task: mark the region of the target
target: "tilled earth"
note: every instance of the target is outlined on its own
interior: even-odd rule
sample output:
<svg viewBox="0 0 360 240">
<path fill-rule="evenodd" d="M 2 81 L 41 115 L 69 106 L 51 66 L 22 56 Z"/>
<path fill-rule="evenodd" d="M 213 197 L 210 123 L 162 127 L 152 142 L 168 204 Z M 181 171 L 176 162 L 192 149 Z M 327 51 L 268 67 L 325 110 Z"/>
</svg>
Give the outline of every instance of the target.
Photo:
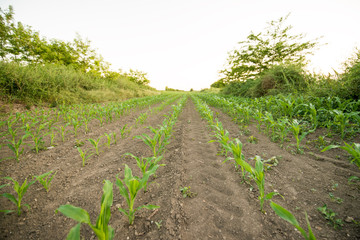
<svg viewBox="0 0 360 240">
<path fill-rule="evenodd" d="M 163 165 L 151 178 L 152 182 L 146 193 L 139 193 L 135 205 L 150 204 L 159 205 L 160 209 L 152 210 L 143 209 L 136 213 L 134 225 L 129 226 L 128 219 L 117 210 L 118 207 L 126 208 L 125 202 L 114 183 L 114 200 L 110 224 L 115 230 L 115 239 L 302 239 L 301 235 L 293 226 L 281 219 L 273 212 L 268 203 L 265 203 L 265 213 L 260 213 L 257 187 L 255 183 L 242 183 L 240 173 L 236 171 L 231 161 L 222 163 L 227 158 L 219 154 L 220 148 L 216 142 L 209 143 L 213 138 L 211 130 L 197 111 L 190 97 L 182 110 L 173 131 L 173 135 L 162 160 Z M 123 178 L 125 164 L 132 168 L 135 175 L 141 175 L 134 159 L 123 154 L 131 153 L 137 156 L 151 156 L 151 151 L 142 141 L 132 137 L 150 132 L 147 126 L 157 127 L 164 119 L 163 115 L 172 110 L 170 106 L 159 113 L 150 115 L 144 125 L 132 128 L 131 135 L 124 139 L 119 139 L 117 145 L 102 146 L 100 156 L 91 156 L 84 168 L 75 145 L 74 136 L 63 143 L 59 141 L 56 147 L 36 154 L 28 150 L 18 163 L 14 160 L 7 160 L 0 163 L 2 177 L 10 176 L 22 183 L 25 178 L 52 170 L 57 171 L 48 194 L 38 182 L 30 187 L 23 200 L 31 206 L 31 210 L 25 210 L 19 217 L 14 213 L 0 216 L 0 239 L 66 239 L 67 233 L 77 222 L 54 211 L 61 205 L 69 204 L 86 209 L 89 213 L 94 224 L 99 213 L 104 178 L 115 183 L 117 174 Z M 265 192 L 278 191 L 284 198 L 276 196 L 272 199 L 293 213 L 302 227 L 306 229 L 305 210 L 309 216 L 314 235 L 319 239 L 360 239 L 360 190 L 357 184 L 348 185 L 348 176 L 360 176 L 360 170 L 355 166 L 350 164 L 345 153 L 341 150 L 337 149 L 322 153 L 315 146 L 309 146 L 306 153 L 293 155 L 290 150 L 270 141 L 263 133 L 259 133 L 254 125 L 249 125 L 250 135 L 257 138 L 257 143 L 248 142 L 249 135 L 243 135 L 237 124 L 219 110 L 213 109 L 224 126 L 233 138 L 239 138 L 244 144 L 243 151 L 247 159 L 259 154 L 264 160 L 276 156 L 280 163 L 266 172 Z M 83 149 L 90 149 L 90 145 L 85 139 L 98 137 L 107 133 L 115 132 L 119 135 L 119 129 L 126 124 L 134 126 L 136 117 L 146 110 L 138 110 L 113 123 L 100 127 L 95 121 L 90 127 L 92 131 L 88 134 L 81 133 L 76 139 L 85 143 Z M 325 204 L 336 213 L 336 218 L 343 219 L 344 225 L 341 229 L 334 229 L 317 209 Z M 83 224 L 81 228 L 81 234 L 84 239 L 97 239 L 89 227 Z M 14 205 L 3 196 L 0 200 L 1 209 L 14 209 Z M 180 189 L 189 186 L 193 196 L 184 198 Z M 333 202 L 328 193 L 343 200 L 342 203 Z M 1 189 L 1 193 L 7 191 L 13 194 L 9 187 Z M 6 155 L 7 151 L 4 146 L 0 153 Z M 7 183 L 2 179 L 1 184 Z"/>
</svg>

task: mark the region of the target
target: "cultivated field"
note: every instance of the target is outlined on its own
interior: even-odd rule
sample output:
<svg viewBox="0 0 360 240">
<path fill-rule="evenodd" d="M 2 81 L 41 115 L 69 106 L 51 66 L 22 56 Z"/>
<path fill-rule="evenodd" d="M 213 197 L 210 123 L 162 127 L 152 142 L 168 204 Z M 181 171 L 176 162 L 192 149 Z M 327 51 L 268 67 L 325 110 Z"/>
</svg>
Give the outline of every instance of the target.
<svg viewBox="0 0 360 240">
<path fill-rule="evenodd" d="M 305 211 L 316 239 L 360 239 L 360 165 L 358 145 L 351 143 L 360 143 L 359 124 L 359 102 L 338 102 L 334 99 L 303 100 L 293 97 L 278 97 L 249 100 L 237 98 L 226 98 L 211 94 L 168 94 L 129 100 L 117 103 L 86 105 L 62 106 L 55 109 L 41 109 L 6 116 L 1 123 L 0 177 L 10 177 L 14 180 L 2 178 L 0 182 L 1 187 L 0 210 L 15 210 L 0 216 L 0 239 L 66 239 L 69 231 L 79 223 L 68 217 L 78 210 L 70 205 L 86 210 L 97 233 L 85 223 L 81 223 L 81 237 L 85 239 L 95 239 L 102 234 L 110 236 L 114 230 L 114 239 L 303 239 L 302 235 L 294 226 L 280 218 L 271 207 L 270 203 L 279 204 L 293 214 L 303 229 L 308 232 Z M 128 192 L 127 183 L 135 194 L 133 210 L 142 205 L 147 206 L 135 212 L 134 219 L 124 196 Z M 26 178 L 29 185 L 20 204 L 18 195 L 13 188 L 15 179 L 21 185 Z M 344 141 L 355 149 L 352 155 L 339 147 L 320 152 L 327 146 L 334 145 L 345 146 Z M 84 222 L 85 212 L 75 215 Z M 48 190 L 42 185 L 39 176 L 46 173 L 50 174 L 41 178 Z M 130 178 L 129 169 L 138 177 Z M 100 212 L 103 217 L 96 223 Z M 76 228 L 71 232 L 76 235 Z"/>
</svg>

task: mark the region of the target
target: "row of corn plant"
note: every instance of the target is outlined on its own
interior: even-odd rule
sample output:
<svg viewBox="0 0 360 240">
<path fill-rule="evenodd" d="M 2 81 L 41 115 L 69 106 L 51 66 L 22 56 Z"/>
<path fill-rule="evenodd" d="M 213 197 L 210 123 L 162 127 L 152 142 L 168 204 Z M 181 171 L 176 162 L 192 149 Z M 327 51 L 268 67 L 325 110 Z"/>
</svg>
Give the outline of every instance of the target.
<svg viewBox="0 0 360 240">
<path fill-rule="evenodd" d="M 229 132 L 223 128 L 221 123 L 217 118 L 213 119 L 213 114 L 206 104 L 202 102 L 198 97 L 192 96 L 195 104 L 202 117 L 206 119 L 211 127 L 215 131 L 214 137 L 217 139 L 209 142 L 218 142 L 226 150 L 225 155 L 229 152 L 233 156 L 226 158 L 225 162 L 229 160 L 234 160 L 235 164 L 241 168 L 242 178 L 245 179 L 247 174 L 257 184 L 259 191 L 260 211 L 265 212 L 263 211 L 265 200 L 270 200 L 270 205 L 271 207 L 278 216 L 292 224 L 296 228 L 297 228 L 305 239 L 312 240 L 316 239 L 312 231 L 306 212 L 305 213 L 308 228 L 308 232 L 301 228 L 295 217 L 287 210 L 281 206 L 272 201 L 271 200 L 274 195 L 280 195 L 276 192 L 272 192 L 265 194 L 265 184 L 264 161 L 259 156 L 255 156 L 255 165 L 254 167 L 244 159 L 245 157 L 242 151 L 243 146 L 240 140 L 236 138 L 231 140 L 229 137 Z"/>
<path fill-rule="evenodd" d="M 27 145 L 31 145 L 36 153 L 45 148 L 45 137 L 50 138 L 50 146 L 55 146 L 56 138 L 59 137 L 61 141 L 65 142 L 66 136 L 70 133 L 76 137 L 82 127 L 85 133 L 89 132 L 88 126 L 91 121 L 98 119 L 101 126 L 104 121 L 111 122 L 128 112 L 133 108 L 143 108 L 169 98 L 169 95 L 161 95 L 129 100 L 124 102 L 116 103 L 109 103 L 105 105 L 96 104 L 63 106 L 62 105 L 55 109 L 36 109 L 30 112 L 10 114 L 0 126 L 0 139 L 1 145 L 7 146 L 14 153 L 14 157 L 18 162 L 23 151 L 23 147 Z"/>
<path fill-rule="evenodd" d="M 150 204 L 146 205 L 141 205 L 135 208 L 135 201 L 139 191 L 143 189 L 145 192 L 151 175 L 155 174 L 156 170 L 163 164 L 159 164 L 163 156 L 153 156 L 146 158 L 142 157 L 140 158 L 130 153 L 126 154 L 132 157 L 136 160 L 137 164 L 141 171 L 143 177 L 134 176 L 130 167 L 125 164 L 124 177 L 122 180 L 117 174 L 115 183 L 119 190 L 120 195 L 125 198 L 128 208 L 117 208 L 120 212 L 127 216 L 129 220 L 129 224 L 133 224 L 135 218 L 135 214 L 137 211 L 145 208 L 150 210 L 159 208 L 159 206 Z M 92 225 L 90 217 L 87 211 L 81 208 L 70 205 L 63 205 L 58 208 L 56 212 L 60 212 L 66 216 L 80 222 L 72 228 L 68 234 L 67 239 L 80 239 L 80 229 L 81 223 L 88 224 L 97 236 L 100 239 L 109 240 L 113 239 L 115 235 L 115 231 L 109 224 L 111 213 L 111 208 L 113 201 L 113 185 L 110 181 L 105 180 L 101 202 L 101 210 L 97 220 L 96 225 Z M 173 111 L 170 117 L 165 117 L 164 124 L 168 118 L 175 121 L 186 99 L 184 97 L 180 104 L 172 109 Z"/>
</svg>

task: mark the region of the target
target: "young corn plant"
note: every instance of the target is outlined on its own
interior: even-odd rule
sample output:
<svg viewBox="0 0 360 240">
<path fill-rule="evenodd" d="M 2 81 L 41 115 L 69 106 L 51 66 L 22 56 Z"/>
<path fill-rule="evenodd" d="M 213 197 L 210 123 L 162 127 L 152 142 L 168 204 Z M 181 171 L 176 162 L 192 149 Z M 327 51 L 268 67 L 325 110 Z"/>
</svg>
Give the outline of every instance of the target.
<svg viewBox="0 0 360 240">
<path fill-rule="evenodd" d="M 150 127 L 149 127 L 154 134 L 153 137 L 151 137 L 147 134 L 145 134 L 145 133 L 140 136 L 136 136 L 135 138 L 143 140 L 145 144 L 149 146 L 153 153 L 153 156 L 156 157 L 161 154 L 164 150 L 165 146 L 165 144 L 162 144 L 162 136 L 161 129 L 157 129 Z"/>
<path fill-rule="evenodd" d="M 350 162 L 351 163 L 355 163 L 360 170 L 360 144 L 358 143 L 354 143 L 351 145 L 345 142 L 344 141 L 345 146 L 334 145 L 330 145 L 325 148 L 320 152 L 322 152 L 335 148 L 340 148 L 346 151 L 350 154 L 351 154 L 352 158 Z"/>
<path fill-rule="evenodd" d="M 55 176 L 57 172 L 56 172 L 53 174 L 54 171 L 52 170 L 48 172 L 38 176 L 34 176 L 33 178 L 34 178 L 42 184 L 46 191 L 47 192 L 49 192 L 51 184 L 51 182 Z"/>
<path fill-rule="evenodd" d="M 99 156 L 99 143 L 101 139 L 103 136 L 100 136 L 99 138 L 95 140 L 96 139 L 89 138 L 88 141 L 94 146 L 96 155 Z"/>
<path fill-rule="evenodd" d="M 105 133 L 105 135 L 107 139 L 106 146 L 107 144 L 108 148 L 110 148 L 111 142 L 111 136 L 112 138 L 111 134 L 109 134 Z"/>
<path fill-rule="evenodd" d="M 162 160 L 162 156 L 156 157 L 145 157 L 147 158 L 142 157 L 140 158 L 130 153 L 128 153 L 124 154 L 132 157 L 136 160 L 137 164 L 137 165 L 140 169 L 144 177 L 147 171 L 151 171 L 154 167 L 158 168 L 160 166 L 165 166 L 165 164 L 157 164 Z M 144 192 L 148 191 L 147 190 L 147 182 L 144 187 Z"/>
<path fill-rule="evenodd" d="M 17 194 L 17 198 L 13 195 L 9 193 L 4 193 L 0 195 L 7 198 L 17 206 L 17 213 L 20 217 L 21 212 L 21 208 L 25 206 L 29 209 L 30 209 L 30 206 L 27 204 L 22 204 L 22 200 L 29 187 L 37 181 L 35 180 L 28 183 L 26 178 L 25 180 L 21 186 L 20 185 L 17 181 L 10 177 L 5 177 L 3 178 L 13 182 L 13 188 Z M 13 210 L 1 210 L 6 213 L 14 212 Z M 6 184 L 8 185 L 2 185 L 2 187 L 10 185 L 11 184 Z"/>
<path fill-rule="evenodd" d="M 72 205 L 61 205 L 55 212 L 60 212 L 67 217 L 71 218 L 78 222 L 79 222 L 76 226 L 72 228 L 67 236 L 67 239 L 72 240 L 80 240 L 80 229 L 81 223 L 85 223 L 89 225 L 96 235 L 99 240 L 112 240 L 115 234 L 114 229 L 108 225 L 111 217 L 111 207 L 113 203 L 113 185 L 110 181 L 106 180 L 103 187 L 103 194 L 101 200 L 101 210 L 96 222 L 96 225 L 92 225 L 89 214 L 86 210 Z"/>
<path fill-rule="evenodd" d="M 244 160 L 245 162 L 245 157 L 243 153 L 242 152 L 243 145 L 241 141 L 237 138 L 233 140 L 235 141 L 231 141 L 225 146 L 227 150 L 227 151 L 231 152 L 233 156 L 233 158 L 229 157 L 222 163 L 224 163 L 231 159 L 234 159 L 236 164 L 239 166 L 241 167 L 242 177 L 243 180 L 246 181 L 246 173 L 244 168 L 242 164 L 241 164 Z M 234 166 L 238 167 L 236 165 Z"/>
<path fill-rule="evenodd" d="M 19 161 L 20 156 L 24 151 L 23 144 L 24 140 L 30 135 L 27 132 L 26 134 L 22 136 L 19 140 L 16 141 L 13 137 L 11 141 L 7 140 L 11 143 L 8 143 L 7 145 L 13 152 L 15 156 L 14 157 L 18 163 Z"/>
<path fill-rule="evenodd" d="M 247 172 L 249 172 L 256 183 L 259 189 L 260 211 L 264 212 L 263 208 L 265 199 L 266 200 L 271 200 L 274 195 L 278 195 L 278 193 L 276 192 L 271 192 L 265 195 L 265 182 L 264 165 L 263 161 L 260 156 L 255 156 L 255 168 L 254 168 L 249 164 L 241 159 L 240 164 L 244 167 Z"/>
<path fill-rule="evenodd" d="M 292 224 L 301 234 L 306 240 L 316 240 L 316 239 L 312 231 L 308 217 L 306 211 L 305 213 L 306 223 L 307 221 L 308 232 L 307 232 L 302 228 L 300 226 L 294 215 L 287 210 L 281 206 L 272 201 L 271 201 L 270 205 L 271 207 L 278 216 L 284 220 Z"/>
<path fill-rule="evenodd" d="M 296 140 L 296 144 L 297 152 L 299 153 L 303 153 L 303 151 L 300 146 L 301 141 L 310 133 L 315 131 L 315 129 L 311 130 L 307 132 L 302 130 L 299 123 L 295 118 L 290 124 L 291 130 Z M 300 134 L 301 132 L 301 136 Z"/>
<path fill-rule="evenodd" d="M 82 160 L 82 165 L 84 168 L 86 161 L 95 153 L 91 153 L 89 154 L 87 153 L 91 150 L 83 151 L 82 150 L 80 147 L 77 147 L 77 149 L 79 153 Z"/>
<path fill-rule="evenodd" d="M 122 139 L 127 138 L 125 137 L 129 136 L 131 129 L 130 127 L 129 129 L 127 124 L 125 124 L 120 130 L 120 135 Z"/>
<path fill-rule="evenodd" d="M 67 132 L 68 134 L 68 131 L 66 131 L 66 127 L 70 124 L 68 123 L 67 123 L 64 125 L 59 127 L 59 129 L 62 141 L 63 143 L 65 140 L 65 136 Z"/>
<path fill-rule="evenodd" d="M 129 224 L 132 225 L 134 221 L 135 216 L 135 212 L 143 208 L 151 210 L 154 209 L 159 208 L 159 206 L 153 205 L 144 205 L 134 208 L 135 199 L 139 191 L 146 185 L 150 175 L 154 174 L 158 167 L 156 166 L 150 170 L 145 173 L 141 179 L 139 177 L 133 176 L 130 168 L 125 164 L 125 168 L 124 179 L 120 180 L 117 175 L 116 185 L 119 189 L 120 193 L 126 200 L 128 207 L 128 209 L 119 208 L 118 210 L 122 213 L 127 216 L 129 220 Z"/>
</svg>

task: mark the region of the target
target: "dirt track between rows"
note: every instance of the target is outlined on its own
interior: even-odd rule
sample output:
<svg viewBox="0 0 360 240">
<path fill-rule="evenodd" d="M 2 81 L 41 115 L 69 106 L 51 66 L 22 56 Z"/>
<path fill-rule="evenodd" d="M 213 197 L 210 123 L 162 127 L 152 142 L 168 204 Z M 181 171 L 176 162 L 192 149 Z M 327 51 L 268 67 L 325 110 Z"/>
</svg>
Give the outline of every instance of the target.
<svg viewBox="0 0 360 240">
<path fill-rule="evenodd" d="M 209 143 L 213 138 L 206 121 L 202 120 L 190 97 L 181 112 L 173 131 L 173 136 L 162 161 L 166 166 L 160 167 L 146 193 L 140 193 L 135 204 L 155 204 L 161 206 L 157 211 L 143 210 L 137 212 L 134 225 L 129 227 L 127 218 L 118 211 L 118 207 L 125 207 L 125 202 L 114 183 L 114 200 L 110 224 L 115 230 L 115 239 L 301 239 L 301 235 L 288 223 L 279 218 L 266 203 L 266 214 L 260 213 L 256 183 L 253 183 L 254 189 L 250 191 L 250 185 L 241 183 L 241 178 L 231 162 L 223 164 L 225 157 L 217 154 L 220 149 L 217 143 Z M 31 186 L 23 201 L 31 205 L 31 211 L 26 211 L 19 217 L 14 214 L 0 216 L 0 239 L 65 239 L 68 232 L 75 222 L 54 211 L 58 206 L 69 203 L 88 211 L 94 224 L 100 210 L 100 203 L 104 178 L 115 183 L 117 173 L 122 177 L 125 163 L 131 167 L 136 175 L 141 175 L 132 157 L 125 157 L 124 153 L 132 153 L 137 156 L 151 156 L 151 152 L 142 141 L 133 137 L 150 131 L 145 127 L 161 125 L 163 115 L 172 110 L 170 105 L 161 112 L 150 115 L 145 124 L 137 128 L 133 128 L 129 137 L 120 140 L 109 148 L 103 146 L 99 157 L 91 157 L 85 167 L 81 167 L 81 159 L 74 145 L 74 137 L 52 149 L 36 154 L 28 151 L 18 164 L 15 160 L 1 162 L 1 176 L 10 176 L 21 181 L 30 175 L 36 175 L 51 170 L 58 171 L 48 194 L 38 183 Z M 248 136 L 240 134 L 239 127 L 228 116 L 215 109 L 218 117 L 233 138 L 238 137 L 244 144 L 244 152 L 246 159 L 259 155 L 265 159 L 275 156 L 279 157 L 279 165 L 266 172 L 266 192 L 277 190 L 286 199 L 276 196 L 274 200 L 288 209 L 296 216 L 302 227 L 306 228 L 304 210 L 308 213 L 315 236 L 319 239 L 360 239 L 360 224 L 346 223 L 342 229 L 334 230 L 316 209 L 325 203 L 343 219 L 351 217 L 359 221 L 360 211 L 360 190 L 356 186 L 347 184 L 347 179 L 351 174 L 360 177 L 359 170 L 345 159 L 335 159 L 334 152 L 322 154 L 320 159 L 308 154 L 294 155 L 272 142 L 252 125 L 248 126 L 252 135 L 258 139 L 257 144 L 247 142 Z M 79 135 L 76 139 L 85 140 L 90 137 L 97 137 L 105 133 L 117 131 L 125 124 L 134 125 L 136 117 L 145 110 L 135 111 L 119 120 L 100 128 L 97 124 L 93 124 L 91 133 Z M 82 224 L 81 235 L 86 239 L 96 239 L 90 228 Z M 196 196 L 183 198 L 179 188 L 189 186 Z M 13 205 L 6 198 L 0 198 L 1 209 L 14 209 Z M 344 200 L 342 204 L 333 203 L 328 196 L 329 191 Z M 338 184 L 337 190 L 332 191 L 332 185 Z M 85 147 L 91 147 L 86 141 Z M 161 227 L 155 225 L 161 222 Z"/>
</svg>

